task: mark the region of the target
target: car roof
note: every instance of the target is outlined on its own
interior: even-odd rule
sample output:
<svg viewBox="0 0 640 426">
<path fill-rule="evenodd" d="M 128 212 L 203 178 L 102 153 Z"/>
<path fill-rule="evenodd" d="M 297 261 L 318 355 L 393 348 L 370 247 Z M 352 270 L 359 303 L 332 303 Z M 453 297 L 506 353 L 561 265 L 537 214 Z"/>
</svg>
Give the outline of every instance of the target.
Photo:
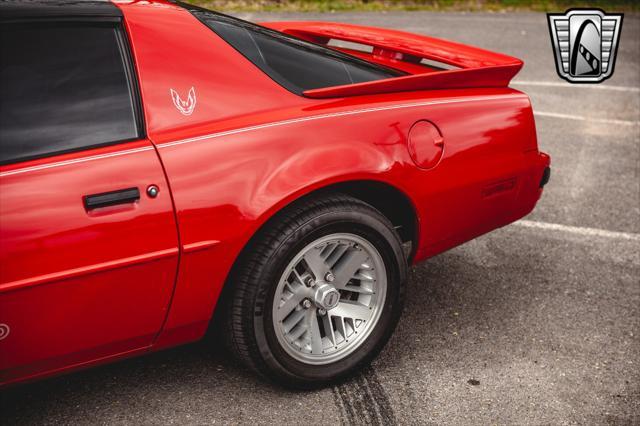
<svg viewBox="0 0 640 426">
<path fill-rule="evenodd" d="M 30 19 L 68 17 L 72 18 L 93 17 L 120 18 L 123 16 L 121 10 L 109 0 L 2 0 L 0 3 L 0 19 L 4 21 L 18 19 Z"/>
</svg>

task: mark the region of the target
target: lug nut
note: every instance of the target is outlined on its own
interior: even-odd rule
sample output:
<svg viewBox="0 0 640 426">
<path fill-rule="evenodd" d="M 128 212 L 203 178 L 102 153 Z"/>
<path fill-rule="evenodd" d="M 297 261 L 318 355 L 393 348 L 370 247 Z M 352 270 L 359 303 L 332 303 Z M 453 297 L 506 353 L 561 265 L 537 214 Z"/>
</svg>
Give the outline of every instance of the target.
<svg viewBox="0 0 640 426">
<path fill-rule="evenodd" d="M 305 285 L 308 287 L 313 287 L 315 283 L 314 279 L 312 277 L 308 277 L 305 281 Z"/>
<path fill-rule="evenodd" d="M 309 299 L 305 299 L 302 303 L 302 306 L 306 309 L 310 308 L 312 304 L 310 300 Z"/>
<path fill-rule="evenodd" d="M 325 276 L 325 281 L 331 283 L 329 282 L 333 282 L 335 280 L 335 276 L 330 272 L 328 272 Z"/>
<path fill-rule="evenodd" d="M 327 311 L 323 308 L 319 308 L 318 310 L 318 314 L 321 316 L 322 316 L 326 315 Z"/>
</svg>

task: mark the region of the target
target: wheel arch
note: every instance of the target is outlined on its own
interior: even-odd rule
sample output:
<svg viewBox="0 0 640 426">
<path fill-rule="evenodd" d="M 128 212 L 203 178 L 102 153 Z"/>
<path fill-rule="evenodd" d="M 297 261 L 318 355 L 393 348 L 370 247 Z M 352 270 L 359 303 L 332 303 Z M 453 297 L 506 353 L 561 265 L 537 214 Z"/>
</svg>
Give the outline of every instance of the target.
<svg viewBox="0 0 640 426">
<path fill-rule="evenodd" d="M 417 245 L 419 233 L 419 219 L 418 212 L 413 201 L 403 190 L 388 182 L 369 178 L 360 178 L 329 182 L 304 189 L 291 196 L 264 212 L 262 217 L 258 219 L 259 225 L 248 239 L 239 253 L 233 264 L 237 263 L 254 239 L 259 237 L 261 231 L 288 209 L 305 202 L 306 199 L 313 197 L 320 197 L 324 194 L 335 193 L 341 193 L 356 198 L 369 204 L 378 210 L 391 221 L 404 243 L 411 243 L 414 250 Z"/>
<path fill-rule="evenodd" d="M 374 180 L 354 180 L 350 181 L 341 182 L 322 188 L 326 191 L 333 192 L 340 192 L 361 200 L 371 205 L 378 210 L 392 222 L 403 242 L 410 242 L 414 246 L 417 244 L 419 223 L 417 210 L 411 198 L 403 191 L 395 186 L 385 182 Z"/>
<path fill-rule="evenodd" d="M 370 204 L 390 220 L 404 243 L 411 243 L 410 247 L 406 254 L 410 264 L 417 248 L 419 232 L 419 217 L 415 205 L 409 196 L 396 186 L 384 181 L 372 179 L 355 179 L 329 183 L 318 187 L 314 187 L 296 194 L 265 212 L 259 221 L 260 225 L 254 230 L 237 255 L 227 275 L 219 298 L 216 304 L 220 307 L 224 306 L 233 286 L 232 279 L 243 259 L 266 227 L 289 209 L 299 204 L 304 203 L 306 199 L 332 193 L 343 193 Z M 210 321 L 210 326 L 220 323 L 217 317 L 224 314 L 224 309 L 216 308 Z"/>
</svg>

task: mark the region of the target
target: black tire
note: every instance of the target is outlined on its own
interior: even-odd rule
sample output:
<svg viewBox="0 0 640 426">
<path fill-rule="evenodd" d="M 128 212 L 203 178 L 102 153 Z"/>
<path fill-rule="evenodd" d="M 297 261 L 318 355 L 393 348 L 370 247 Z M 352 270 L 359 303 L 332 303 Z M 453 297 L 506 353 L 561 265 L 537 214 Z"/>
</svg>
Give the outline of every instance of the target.
<svg viewBox="0 0 640 426">
<path fill-rule="evenodd" d="M 288 387 L 303 388 L 319 387 L 344 378 L 366 365 L 380 352 L 393 332 L 402 312 L 407 268 L 401 240 L 389 220 L 369 204 L 347 195 L 333 193 L 308 198 L 287 208 L 273 218 L 252 240 L 230 275 L 230 288 L 226 298 L 224 331 L 227 344 L 235 355 L 246 365 L 263 376 Z M 382 312 L 372 332 L 355 351 L 346 357 L 330 364 L 314 365 L 301 362 L 288 355 L 278 343 L 272 321 L 272 306 L 275 288 L 286 266 L 301 248 L 321 237 L 336 232 L 347 232 L 358 235 L 373 244 L 383 258 L 387 275 L 387 292 Z"/>
</svg>

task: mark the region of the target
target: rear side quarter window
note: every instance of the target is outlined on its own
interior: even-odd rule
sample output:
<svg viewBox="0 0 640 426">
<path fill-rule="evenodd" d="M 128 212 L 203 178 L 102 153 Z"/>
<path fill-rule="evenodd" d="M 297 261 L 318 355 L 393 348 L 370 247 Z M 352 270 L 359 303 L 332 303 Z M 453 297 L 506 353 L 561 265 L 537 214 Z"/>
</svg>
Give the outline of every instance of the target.
<svg viewBox="0 0 640 426">
<path fill-rule="evenodd" d="M 405 75 L 401 72 L 373 64 L 352 56 L 238 19 L 206 10 L 182 4 L 197 18 L 276 82 L 292 92 L 301 95 L 307 90 L 379 80 Z"/>
<path fill-rule="evenodd" d="M 9 163 L 137 139 L 140 135 L 130 71 L 126 61 L 123 33 L 118 24 L 111 22 L 36 22 L 30 23 L 3 23 L 0 30 L 0 164 Z"/>
</svg>

